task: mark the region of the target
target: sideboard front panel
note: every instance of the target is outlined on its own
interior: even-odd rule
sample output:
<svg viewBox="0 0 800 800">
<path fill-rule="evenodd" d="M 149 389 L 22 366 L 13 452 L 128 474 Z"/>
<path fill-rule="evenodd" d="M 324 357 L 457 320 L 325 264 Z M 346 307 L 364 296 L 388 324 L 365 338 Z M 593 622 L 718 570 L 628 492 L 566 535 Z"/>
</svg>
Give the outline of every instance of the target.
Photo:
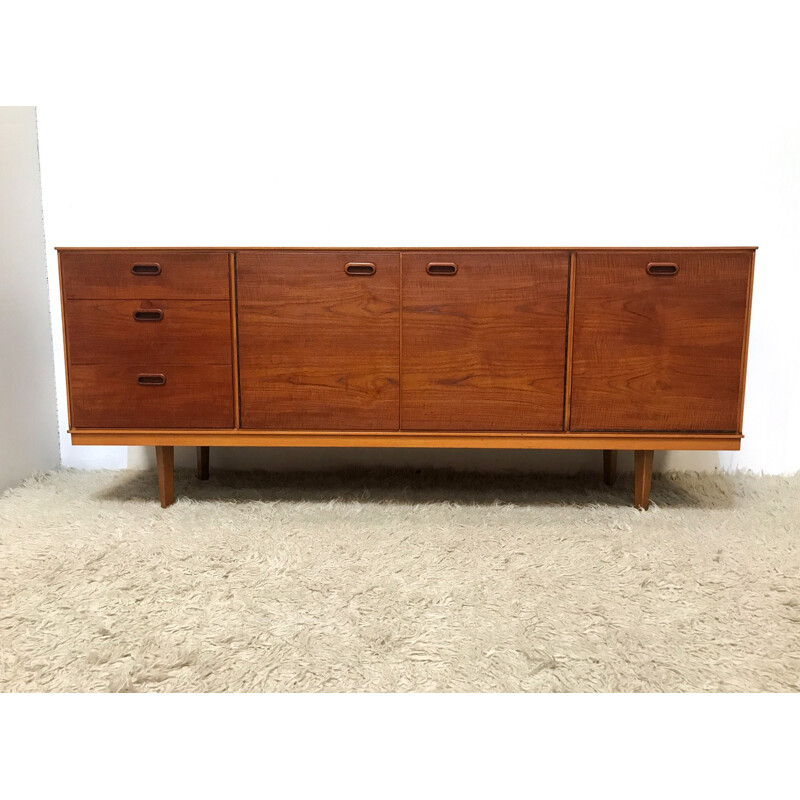
<svg viewBox="0 0 800 800">
<path fill-rule="evenodd" d="M 334 251 L 301 252 L 245 251 L 237 255 L 237 275 L 242 429 L 397 430 L 399 423 L 399 348 L 400 258 L 398 253 Z"/>
<path fill-rule="evenodd" d="M 571 412 L 571 431 L 654 431 L 739 432 L 740 409 L 752 252 L 622 251 L 618 252 L 580 252 L 577 257 L 575 293 Z"/>
<path fill-rule="evenodd" d="M 402 403 L 401 418 L 403 430 L 482 431 L 560 431 L 563 426 L 569 256 L 568 252 L 496 252 L 433 251 L 403 253 Z"/>
</svg>

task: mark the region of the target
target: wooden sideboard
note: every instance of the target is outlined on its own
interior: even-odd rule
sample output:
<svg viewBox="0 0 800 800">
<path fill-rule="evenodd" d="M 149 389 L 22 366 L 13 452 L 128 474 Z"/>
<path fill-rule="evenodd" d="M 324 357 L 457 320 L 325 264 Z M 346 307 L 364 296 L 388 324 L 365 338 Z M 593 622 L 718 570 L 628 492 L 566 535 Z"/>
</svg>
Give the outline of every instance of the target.
<svg viewBox="0 0 800 800">
<path fill-rule="evenodd" d="M 74 444 L 155 445 L 162 507 L 173 503 L 173 447 L 197 446 L 199 478 L 208 477 L 209 446 L 283 446 L 602 449 L 606 483 L 615 482 L 617 450 L 635 450 L 634 503 L 648 508 L 653 450 L 736 450 L 740 447 L 755 247 L 736 248 L 428 248 L 315 249 L 257 248 L 58 248 L 71 437 Z"/>
</svg>

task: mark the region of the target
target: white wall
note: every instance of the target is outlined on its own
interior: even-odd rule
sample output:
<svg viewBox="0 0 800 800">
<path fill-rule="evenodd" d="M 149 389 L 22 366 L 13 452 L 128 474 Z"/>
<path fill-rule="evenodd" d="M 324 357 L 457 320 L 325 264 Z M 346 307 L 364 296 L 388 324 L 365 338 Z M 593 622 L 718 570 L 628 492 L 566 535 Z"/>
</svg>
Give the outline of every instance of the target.
<svg viewBox="0 0 800 800">
<path fill-rule="evenodd" d="M 19 482 L 35 471 L 44 471 L 57 467 L 59 462 L 55 386 L 49 306 L 35 108 L 0 106 L 0 491 Z"/>
<path fill-rule="evenodd" d="M 214 16 L 185 18 L 168 5 L 158 5 L 159 26 L 153 26 L 146 2 L 110 38 L 79 32 L 53 40 L 52 94 L 39 108 L 47 237 L 51 245 L 375 245 L 758 245 L 743 449 L 735 454 L 671 454 L 657 459 L 657 467 L 748 468 L 776 473 L 800 469 L 800 379 L 793 368 L 800 345 L 795 308 L 800 269 L 800 116 L 795 98 L 800 65 L 787 3 L 748 4 L 699 2 L 625 3 L 266 3 L 256 17 L 234 2 Z M 566 469 L 597 463 L 597 454 L 377 453 L 263 452 L 217 456 L 227 464 L 306 464 L 343 459 L 527 466 Z M 63 462 L 83 466 L 142 464 L 141 453 L 122 449 L 72 448 L 66 440 L 62 366 L 58 365 Z M 86 102 L 60 103 L 59 92 L 91 86 Z"/>
</svg>

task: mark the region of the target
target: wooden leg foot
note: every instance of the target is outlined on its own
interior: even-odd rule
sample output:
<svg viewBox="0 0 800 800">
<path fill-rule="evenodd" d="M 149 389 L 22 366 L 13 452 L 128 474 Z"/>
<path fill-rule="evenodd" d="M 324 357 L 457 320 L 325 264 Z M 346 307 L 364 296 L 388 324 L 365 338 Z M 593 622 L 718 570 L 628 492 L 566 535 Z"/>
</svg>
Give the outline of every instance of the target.
<svg viewBox="0 0 800 800">
<path fill-rule="evenodd" d="M 158 476 L 159 493 L 162 508 L 166 508 L 174 502 L 174 446 L 156 446 L 156 456 Z"/>
<path fill-rule="evenodd" d="M 197 478 L 201 480 L 209 480 L 209 454 L 210 448 L 207 446 L 199 446 L 195 449 L 197 450 Z"/>
<path fill-rule="evenodd" d="M 655 451 L 649 450 L 635 450 L 635 480 L 634 507 L 646 510 L 649 505 L 649 499 L 651 483 L 653 455 Z"/>
<path fill-rule="evenodd" d="M 617 475 L 617 450 L 603 450 L 603 478 L 606 485 L 613 486 L 616 481 Z"/>
</svg>

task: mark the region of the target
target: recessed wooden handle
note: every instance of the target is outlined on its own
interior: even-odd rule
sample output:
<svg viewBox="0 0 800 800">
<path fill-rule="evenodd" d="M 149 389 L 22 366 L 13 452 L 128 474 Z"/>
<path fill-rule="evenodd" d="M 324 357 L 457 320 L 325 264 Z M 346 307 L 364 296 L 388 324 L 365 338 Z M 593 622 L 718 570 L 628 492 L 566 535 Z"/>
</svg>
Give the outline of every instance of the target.
<svg viewBox="0 0 800 800">
<path fill-rule="evenodd" d="M 427 274 L 438 276 L 448 276 L 455 275 L 457 271 L 457 264 L 450 262 L 429 262 L 426 268 Z"/>
<path fill-rule="evenodd" d="M 144 386 L 160 386 L 166 383 L 165 375 L 161 374 L 139 374 L 137 380 L 138 384 Z"/>
<path fill-rule="evenodd" d="M 658 262 L 652 262 L 647 265 L 646 270 L 648 274 L 655 276 L 668 276 L 675 275 L 678 271 L 678 266 L 676 263 Z"/>
<path fill-rule="evenodd" d="M 157 263 L 136 263 L 132 265 L 131 272 L 138 276 L 149 276 L 161 274 L 161 265 Z"/>
<path fill-rule="evenodd" d="M 137 321 L 161 321 L 164 317 L 164 312 L 160 309 L 140 309 L 133 312 L 133 318 Z"/>
<path fill-rule="evenodd" d="M 374 263 L 366 262 L 348 262 L 345 267 L 345 271 L 348 275 L 357 276 L 366 276 L 375 274 L 376 270 L 376 267 Z"/>
</svg>

